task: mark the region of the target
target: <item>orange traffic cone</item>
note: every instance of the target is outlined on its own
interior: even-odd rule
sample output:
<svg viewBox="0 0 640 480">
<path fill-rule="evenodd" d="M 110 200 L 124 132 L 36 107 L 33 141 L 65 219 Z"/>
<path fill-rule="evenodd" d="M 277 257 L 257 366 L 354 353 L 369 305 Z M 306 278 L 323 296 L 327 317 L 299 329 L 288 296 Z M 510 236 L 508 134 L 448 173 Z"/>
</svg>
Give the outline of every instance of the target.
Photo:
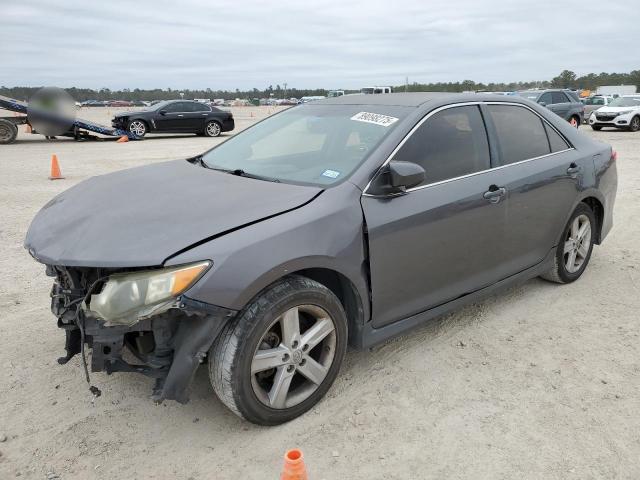
<svg viewBox="0 0 640 480">
<path fill-rule="evenodd" d="M 124 135 L 117 140 L 117 143 L 125 143 L 129 141 L 129 140 L 128 136 Z"/>
<path fill-rule="evenodd" d="M 286 452 L 284 458 L 284 463 L 280 479 L 283 480 L 308 480 L 306 469 L 304 464 L 302 451 L 298 449 L 293 449 Z"/>
<path fill-rule="evenodd" d="M 51 172 L 49 178 L 50 180 L 63 179 L 58 161 L 57 155 L 53 154 L 51 160 Z"/>
</svg>

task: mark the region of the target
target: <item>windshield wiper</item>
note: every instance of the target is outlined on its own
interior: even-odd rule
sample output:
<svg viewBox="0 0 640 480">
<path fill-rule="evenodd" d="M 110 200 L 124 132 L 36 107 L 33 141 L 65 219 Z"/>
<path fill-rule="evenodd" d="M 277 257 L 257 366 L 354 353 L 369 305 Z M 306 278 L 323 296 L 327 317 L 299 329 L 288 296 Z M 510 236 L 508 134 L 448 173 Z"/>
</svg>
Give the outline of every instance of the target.
<svg viewBox="0 0 640 480">
<path fill-rule="evenodd" d="M 256 179 L 274 182 L 276 183 L 280 183 L 280 180 L 272 177 L 257 175 L 258 174 L 249 173 L 241 169 L 237 169 L 233 170 L 222 170 L 234 175 L 243 177 Z"/>
<path fill-rule="evenodd" d="M 189 160 L 196 163 L 202 167 L 205 168 L 230 174 L 243 177 L 262 180 L 271 182 L 280 183 L 279 179 L 271 177 L 259 175 L 247 172 L 241 169 L 227 169 L 219 167 L 212 166 L 207 164 L 204 160 L 202 154 Z"/>
</svg>

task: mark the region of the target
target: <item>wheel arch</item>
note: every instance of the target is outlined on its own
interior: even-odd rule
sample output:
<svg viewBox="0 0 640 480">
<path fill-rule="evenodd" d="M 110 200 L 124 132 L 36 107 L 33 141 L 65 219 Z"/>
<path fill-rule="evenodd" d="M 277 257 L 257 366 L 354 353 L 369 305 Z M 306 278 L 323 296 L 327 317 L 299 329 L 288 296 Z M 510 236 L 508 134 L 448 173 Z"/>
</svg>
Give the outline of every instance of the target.
<svg viewBox="0 0 640 480">
<path fill-rule="evenodd" d="M 592 195 L 593 196 L 588 196 L 582 199 L 581 202 L 587 204 L 591 209 L 593 211 L 596 218 L 597 225 L 596 226 L 596 236 L 595 243 L 600 245 L 601 241 L 601 236 L 602 228 L 604 221 L 604 207 L 602 201 L 596 197 Z"/>
<path fill-rule="evenodd" d="M 349 339 L 349 343 L 352 343 L 354 332 L 358 331 L 358 326 L 364 324 L 364 312 L 362 299 L 356 287 L 349 278 L 335 270 L 327 268 L 305 268 L 291 273 L 294 275 L 299 275 L 313 280 L 323 285 L 335 294 L 340 301 L 345 311 L 348 323 Z"/>
<path fill-rule="evenodd" d="M 567 212 L 566 217 L 562 225 L 561 229 L 556 238 L 560 238 L 561 234 L 574 211 L 580 203 L 585 203 L 591 208 L 595 215 L 597 224 L 596 227 L 596 238 L 594 243 L 600 245 L 602 238 L 602 229 L 604 222 L 604 216 L 605 212 L 604 205 L 605 199 L 601 192 L 595 189 L 589 189 L 582 192 L 582 194 L 576 200 L 569 211 Z"/>
</svg>

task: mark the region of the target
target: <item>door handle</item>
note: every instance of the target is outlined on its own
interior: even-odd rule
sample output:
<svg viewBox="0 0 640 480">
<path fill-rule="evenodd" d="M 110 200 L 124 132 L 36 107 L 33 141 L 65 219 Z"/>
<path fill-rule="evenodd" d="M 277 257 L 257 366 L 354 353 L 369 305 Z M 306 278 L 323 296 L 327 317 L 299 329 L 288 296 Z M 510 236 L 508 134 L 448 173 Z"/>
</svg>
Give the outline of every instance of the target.
<svg viewBox="0 0 640 480">
<path fill-rule="evenodd" d="M 577 164 L 573 163 L 572 162 L 567 170 L 567 174 L 571 176 L 573 178 L 575 178 L 580 171 L 581 169 Z"/>
<path fill-rule="evenodd" d="M 504 197 L 506 193 L 506 189 L 503 187 L 498 187 L 495 185 L 491 185 L 488 190 L 483 194 L 483 198 L 490 201 L 490 203 L 497 203 Z"/>
<path fill-rule="evenodd" d="M 181 114 L 176 115 L 179 117 L 183 117 L 183 115 Z"/>
</svg>

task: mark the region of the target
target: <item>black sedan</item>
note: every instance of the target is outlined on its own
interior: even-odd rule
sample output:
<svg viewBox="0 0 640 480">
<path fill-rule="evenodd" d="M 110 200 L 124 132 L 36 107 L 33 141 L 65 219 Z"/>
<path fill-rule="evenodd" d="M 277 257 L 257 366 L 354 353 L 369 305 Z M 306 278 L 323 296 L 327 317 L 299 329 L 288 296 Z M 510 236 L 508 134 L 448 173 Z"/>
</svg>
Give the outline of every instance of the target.
<svg viewBox="0 0 640 480">
<path fill-rule="evenodd" d="M 224 111 L 200 102 L 178 100 L 160 102 L 145 110 L 126 112 L 115 116 L 111 123 L 113 127 L 129 131 L 139 137 L 143 137 L 148 133 L 193 133 L 213 137 L 219 136 L 221 132 L 232 131 L 235 127 L 233 115 L 229 112 Z"/>
</svg>

